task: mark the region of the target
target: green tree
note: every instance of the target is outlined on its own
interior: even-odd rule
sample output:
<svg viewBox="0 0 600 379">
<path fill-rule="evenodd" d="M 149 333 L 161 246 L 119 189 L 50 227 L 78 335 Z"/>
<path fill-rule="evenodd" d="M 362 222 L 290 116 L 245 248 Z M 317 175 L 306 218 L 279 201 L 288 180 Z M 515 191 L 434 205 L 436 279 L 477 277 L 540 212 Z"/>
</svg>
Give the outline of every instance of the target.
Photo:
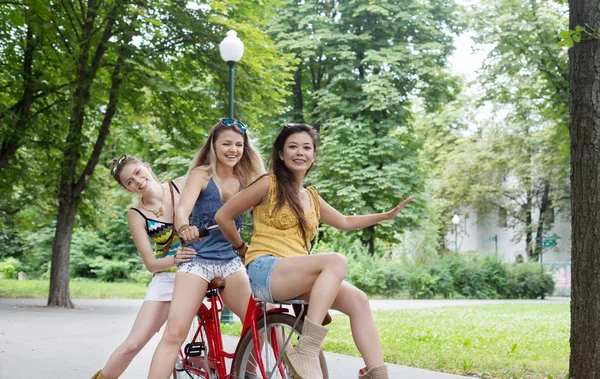
<svg viewBox="0 0 600 379">
<path fill-rule="evenodd" d="M 406 1 L 398 2 L 387 1 L 369 2 L 359 1 L 307 2 L 289 1 L 271 30 L 280 46 L 297 57 L 290 111 L 285 117 L 308 121 L 320 129 L 322 138 L 318 175 L 314 177 L 322 196 L 343 213 L 363 213 L 387 210 L 407 195 L 420 192 L 423 187 L 423 177 L 417 166 L 419 142 L 412 131 L 409 109 L 412 97 L 419 96 L 430 110 L 453 98 L 457 90 L 457 81 L 444 70 L 445 61 L 452 50 L 452 39 L 446 32 L 461 29 L 455 18 L 456 7 L 453 2 L 441 0 L 423 4 Z M 376 237 L 392 242 L 396 230 L 414 224 L 419 214 L 418 205 L 408 208 L 393 224 L 367 228 L 357 233 L 360 238 L 374 253 Z"/>
<path fill-rule="evenodd" d="M 4 38 L 14 49 L 1 64 L 11 67 L 17 62 L 26 60 L 29 40 L 36 49 L 31 55 L 31 69 L 25 68 L 14 91 L 3 98 L 3 124 L 0 140 L 4 145 L 17 146 L 1 168 L 3 189 L 9 210 L 13 212 L 18 195 L 29 186 L 30 180 L 15 184 L 19 172 L 17 166 L 36 172 L 40 164 L 45 175 L 53 178 L 51 190 L 58 199 L 58 207 L 45 203 L 46 208 L 52 208 L 57 221 L 53 244 L 49 305 L 72 306 L 68 289 L 70 249 L 73 231 L 78 220 L 78 210 L 83 201 L 81 216 L 94 207 L 94 196 L 104 199 L 99 193 L 104 180 L 93 182 L 94 173 L 104 158 L 102 154 L 107 143 L 110 156 L 129 147 L 136 134 L 148 125 L 172 137 L 172 148 L 196 150 L 204 133 L 224 112 L 226 104 L 217 100 L 226 89 L 226 66 L 219 57 L 216 47 L 230 26 L 234 24 L 246 43 L 248 58 L 239 66 L 238 77 L 242 90 L 237 93 L 241 114 L 258 124 L 262 115 L 276 113 L 281 109 L 286 79 L 286 57 L 278 53 L 268 39 L 255 25 L 262 25 L 271 3 L 255 4 L 249 1 L 200 3 L 161 1 L 136 3 L 120 0 L 98 2 L 94 0 L 77 3 L 63 2 L 52 7 L 33 1 L 11 4 Z M 33 83 L 50 87 L 46 96 L 31 102 L 20 137 L 15 140 L 15 132 L 23 115 L 15 105 L 23 102 L 27 86 L 26 79 L 38 75 Z M 50 145 L 50 156 L 34 164 L 26 157 L 41 155 L 35 148 L 39 142 Z M 39 123 L 51 121 L 40 129 L 29 124 L 36 111 Z M 8 75 L 2 75 L 3 84 L 9 87 Z M 123 139 L 110 139 L 111 131 Z"/>
<path fill-rule="evenodd" d="M 514 125 L 520 125 L 511 138 L 521 160 L 511 162 L 521 167 L 517 169 L 525 200 L 520 203 L 522 210 L 510 212 L 521 216 L 515 218 L 525 226 L 524 233 L 529 257 L 537 258 L 538 252 L 533 241 L 534 234 L 541 238 L 545 224 L 549 226 L 553 220 L 554 208 L 561 206 L 567 208 L 569 195 L 566 186 L 569 174 L 568 117 L 568 89 L 567 58 L 564 50 L 559 47 L 559 31 L 565 29 L 567 10 L 564 5 L 552 0 L 528 0 L 523 2 L 501 1 L 485 1 L 474 8 L 475 19 L 476 41 L 494 45 L 485 62 L 482 75 L 486 95 L 484 99 L 507 106 L 507 121 Z M 534 208 L 541 214 L 537 223 L 533 219 Z M 536 171 L 526 168 L 530 164 L 535 167 Z"/>
<path fill-rule="evenodd" d="M 462 206 L 474 208 L 480 218 L 492 213 L 499 213 L 501 225 L 514 228 L 518 231 L 516 239 L 525 238 L 527 255 L 536 260 L 539 252 L 534 241 L 554 222 L 554 208 L 568 209 L 568 165 L 569 149 L 567 143 L 567 98 L 568 88 L 565 53 L 558 46 L 558 31 L 564 28 L 566 17 L 566 7 L 551 0 L 532 0 L 518 2 L 508 1 L 481 1 L 472 8 L 474 41 L 492 46 L 473 88 L 484 95 L 479 99 L 479 108 L 471 101 L 466 104 L 466 109 L 472 109 L 470 118 L 465 124 L 463 114 L 447 120 L 448 112 L 432 116 L 453 126 L 463 119 L 462 137 L 447 128 L 437 129 L 438 122 L 423 126 L 421 135 L 426 136 L 425 145 L 444 143 L 439 150 L 425 147 L 426 156 L 434 182 L 435 197 L 445 200 L 448 208 L 454 210 Z"/>
</svg>

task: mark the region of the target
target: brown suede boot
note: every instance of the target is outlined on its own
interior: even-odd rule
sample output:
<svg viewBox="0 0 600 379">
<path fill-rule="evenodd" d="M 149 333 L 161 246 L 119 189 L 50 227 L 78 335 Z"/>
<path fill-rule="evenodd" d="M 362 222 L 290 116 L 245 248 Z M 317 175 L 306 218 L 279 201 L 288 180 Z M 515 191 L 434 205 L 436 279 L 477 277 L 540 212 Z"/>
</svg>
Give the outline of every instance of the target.
<svg viewBox="0 0 600 379">
<path fill-rule="evenodd" d="M 105 378 L 102 373 L 102 370 L 99 371 L 95 374 L 94 375 L 91 379 L 105 379 Z"/>
<path fill-rule="evenodd" d="M 295 376 L 296 379 L 323 379 L 323 375 L 320 358 L 321 345 L 328 331 L 328 329 L 305 318 L 302 334 L 297 345 L 294 347 L 285 351 L 283 357 Z"/>
<path fill-rule="evenodd" d="M 388 370 L 387 366 L 384 364 L 373 367 L 367 371 L 366 367 L 360 370 L 359 371 L 359 379 L 389 379 Z"/>
</svg>

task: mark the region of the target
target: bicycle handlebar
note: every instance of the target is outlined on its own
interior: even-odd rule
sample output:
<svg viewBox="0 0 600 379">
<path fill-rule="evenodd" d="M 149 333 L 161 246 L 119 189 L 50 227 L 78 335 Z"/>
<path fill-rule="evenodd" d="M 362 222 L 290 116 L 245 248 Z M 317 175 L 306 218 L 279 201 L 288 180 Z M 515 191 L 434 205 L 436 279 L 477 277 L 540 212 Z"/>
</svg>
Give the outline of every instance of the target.
<svg viewBox="0 0 600 379">
<path fill-rule="evenodd" d="M 197 227 L 199 233 L 199 237 L 202 238 L 206 237 L 211 233 L 209 232 L 213 231 L 220 228 L 217 224 L 210 226 L 206 226 L 206 223 L 201 225 Z M 193 242 L 198 241 L 198 239 L 195 239 L 191 241 L 186 241 L 182 238 L 180 236 L 180 240 L 184 243 L 182 244 L 186 245 Z"/>
</svg>

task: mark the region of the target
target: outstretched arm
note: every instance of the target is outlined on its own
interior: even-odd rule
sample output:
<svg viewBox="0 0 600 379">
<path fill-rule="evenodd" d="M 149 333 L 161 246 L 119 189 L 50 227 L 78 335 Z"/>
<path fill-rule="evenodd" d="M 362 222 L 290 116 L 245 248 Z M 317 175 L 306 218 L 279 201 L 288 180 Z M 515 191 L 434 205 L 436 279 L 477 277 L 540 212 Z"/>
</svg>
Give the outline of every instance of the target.
<svg viewBox="0 0 600 379">
<path fill-rule="evenodd" d="M 267 198 L 269 186 L 269 177 L 265 176 L 250 186 L 242 190 L 226 202 L 224 206 L 220 208 L 215 217 L 215 219 L 224 235 L 234 248 L 243 246 L 244 242 L 241 237 L 235 226 L 234 219 L 250 208 L 263 202 Z M 246 249 L 243 248 L 239 250 L 241 256 L 245 255 Z"/>
<path fill-rule="evenodd" d="M 410 196 L 388 212 L 367 215 L 349 216 L 345 216 L 319 197 L 320 200 L 321 214 L 320 220 L 325 223 L 338 229 L 346 231 L 364 228 L 386 220 L 392 220 L 408 203 L 414 199 L 414 196 Z"/>
</svg>

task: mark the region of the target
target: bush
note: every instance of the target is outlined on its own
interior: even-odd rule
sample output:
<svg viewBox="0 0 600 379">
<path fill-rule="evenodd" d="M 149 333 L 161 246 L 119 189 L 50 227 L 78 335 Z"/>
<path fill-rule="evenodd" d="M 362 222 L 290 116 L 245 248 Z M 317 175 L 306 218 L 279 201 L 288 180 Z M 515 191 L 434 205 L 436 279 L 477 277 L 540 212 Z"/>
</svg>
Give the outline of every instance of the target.
<svg viewBox="0 0 600 379">
<path fill-rule="evenodd" d="M 18 277 L 18 273 L 21 269 L 21 263 L 18 259 L 10 257 L 0 262 L 0 273 L 2 273 L 4 278 L 9 279 L 15 279 Z"/>
<path fill-rule="evenodd" d="M 552 277 L 545 272 L 541 271 L 539 264 L 533 263 L 527 263 L 525 264 L 512 264 L 510 270 L 508 271 L 507 290 L 511 298 L 530 299 L 553 294 L 554 289 L 554 283 Z"/>
<path fill-rule="evenodd" d="M 135 271 L 134 271 L 129 275 L 129 279 L 134 282 L 137 283 L 148 285 L 152 279 L 153 275 L 153 274 L 146 269 L 144 269 L 146 268 Z"/>
<path fill-rule="evenodd" d="M 422 266 L 415 265 L 408 268 L 406 280 L 409 293 L 412 298 L 419 299 L 426 299 L 433 298 L 436 294 L 436 289 L 439 278 L 436 276 L 432 276 L 428 269 Z"/>
<path fill-rule="evenodd" d="M 139 266 L 138 260 L 134 259 L 130 259 L 123 261 L 109 260 L 102 257 L 97 257 L 90 263 L 91 271 L 96 277 L 96 278 L 102 281 L 108 282 L 123 281 L 129 278 L 130 273 L 134 267 Z"/>
<path fill-rule="evenodd" d="M 348 273 L 345 279 L 370 295 L 379 295 L 397 298 L 407 292 L 410 297 L 418 299 L 441 297 L 447 298 L 460 297 L 479 299 L 518 298 L 532 298 L 553 294 L 554 284 L 551 275 L 541 271 L 538 264 L 510 264 L 497 262 L 491 257 L 474 254 L 451 254 L 441 257 L 431 257 L 424 261 L 420 259 L 418 263 L 409 259 L 388 259 L 382 252 L 371 256 L 359 241 L 334 246 L 334 251 L 344 251 L 349 263 Z"/>
<path fill-rule="evenodd" d="M 402 267 L 400 263 L 390 262 L 385 266 L 386 268 L 384 272 L 385 276 L 385 289 L 383 295 L 390 297 L 398 297 L 405 290 L 407 281 L 407 273 Z"/>
<path fill-rule="evenodd" d="M 387 274 L 386 261 L 379 258 L 371 256 L 359 241 L 355 241 L 352 245 L 348 246 L 344 249 L 348 262 L 348 271 L 347 280 L 363 291 L 369 294 L 382 294 L 386 292 L 387 286 Z"/>
<path fill-rule="evenodd" d="M 490 277 L 489 273 L 486 269 L 486 264 L 479 256 L 471 255 L 470 256 L 457 254 L 453 254 L 445 258 L 449 261 L 449 268 L 452 274 L 454 287 L 458 295 L 470 298 L 486 299 L 497 297 L 497 293 L 489 281 Z"/>
</svg>

